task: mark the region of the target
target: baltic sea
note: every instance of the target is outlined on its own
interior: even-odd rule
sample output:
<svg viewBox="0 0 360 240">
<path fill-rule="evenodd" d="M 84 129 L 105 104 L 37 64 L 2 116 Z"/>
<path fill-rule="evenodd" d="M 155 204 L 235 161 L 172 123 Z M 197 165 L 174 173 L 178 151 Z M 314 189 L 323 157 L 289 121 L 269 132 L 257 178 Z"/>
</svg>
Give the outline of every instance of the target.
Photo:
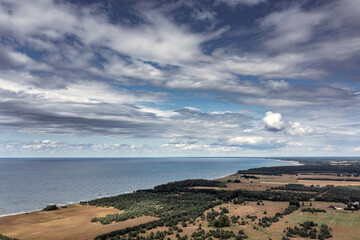
<svg viewBox="0 0 360 240">
<path fill-rule="evenodd" d="M 0 216 L 17 213 L 38 210 L 50 204 L 68 204 L 86 200 L 132 192 L 136 190 L 149 188 L 172 181 L 200 178 L 213 179 L 232 174 L 239 170 L 243 170 L 258 167 L 289 165 L 298 165 L 298 162 L 283 161 L 261 158 L 89 158 L 77 158 L 45 159 L 0 159 Z"/>
</svg>

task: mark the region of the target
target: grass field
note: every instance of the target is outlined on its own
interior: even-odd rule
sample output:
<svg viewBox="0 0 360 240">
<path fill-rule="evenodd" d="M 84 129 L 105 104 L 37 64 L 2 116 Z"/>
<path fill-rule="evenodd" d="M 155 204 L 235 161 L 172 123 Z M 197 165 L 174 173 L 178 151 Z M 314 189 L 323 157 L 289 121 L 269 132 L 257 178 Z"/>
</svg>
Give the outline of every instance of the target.
<svg viewBox="0 0 360 240">
<path fill-rule="evenodd" d="M 218 180 L 227 182 L 229 180 L 233 181 L 237 179 L 241 181 L 241 183 L 227 183 L 227 188 L 225 189 L 232 190 L 240 189 L 249 190 L 264 190 L 283 185 L 288 184 L 294 184 L 315 185 L 324 186 L 328 185 L 341 186 L 360 186 L 360 181 L 333 181 L 323 180 L 324 178 L 343 179 L 355 179 L 360 180 L 360 177 L 340 177 L 333 174 L 310 174 L 288 175 L 285 174 L 281 176 L 261 175 L 254 175 L 261 179 L 241 179 L 242 174 L 233 174 L 233 175 L 218 179 Z M 315 178 L 318 180 L 300 180 L 297 178 Z"/>
</svg>

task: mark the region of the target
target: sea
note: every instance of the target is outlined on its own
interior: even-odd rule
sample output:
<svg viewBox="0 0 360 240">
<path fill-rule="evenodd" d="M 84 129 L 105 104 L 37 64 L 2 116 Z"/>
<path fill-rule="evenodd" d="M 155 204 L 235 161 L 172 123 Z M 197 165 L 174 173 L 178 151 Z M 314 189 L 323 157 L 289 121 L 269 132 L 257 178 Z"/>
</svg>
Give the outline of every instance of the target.
<svg viewBox="0 0 360 240">
<path fill-rule="evenodd" d="M 46 158 L 36 159 L 32 158 L 22 159 L 17 158 L 9 159 L 0 159 L 0 216 L 15 214 L 39 210 L 50 204 L 66 205 L 108 196 L 113 196 L 138 190 L 152 188 L 157 185 L 173 181 L 189 179 L 215 179 L 232 174 L 239 170 L 245 170 L 251 168 L 273 166 L 298 165 L 298 162 L 263 158 L 203 158 L 62 158 L 50 159 Z"/>
</svg>

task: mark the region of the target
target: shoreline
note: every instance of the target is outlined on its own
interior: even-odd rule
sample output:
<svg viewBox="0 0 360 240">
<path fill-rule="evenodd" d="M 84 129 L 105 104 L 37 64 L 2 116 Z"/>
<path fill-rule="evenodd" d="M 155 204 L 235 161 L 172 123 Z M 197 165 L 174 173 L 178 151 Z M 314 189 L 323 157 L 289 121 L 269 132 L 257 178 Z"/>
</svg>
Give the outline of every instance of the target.
<svg viewBox="0 0 360 240">
<path fill-rule="evenodd" d="M 69 201 L 66 203 L 61 203 L 53 204 L 54 205 L 58 206 L 59 207 L 66 206 L 70 206 L 76 204 L 80 204 L 80 202 L 87 201 L 109 197 L 125 194 L 128 194 L 132 192 L 127 191 L 123 191 L 125 192 L 116 193 L 112 195 L 105 195 L 86 200 L 74 201 Z M 11 213 L 0 215 L 0 218 L 10 216 L 26 214 L 37 212 L 41 212 L 44 207 L 46 207 L 47 206 L 43 206 L 43 208 L 39 208 L 34 210 L 24 211 L 13 213 Z M 299 161 L 295 160 L 288 160 L 273 158 L 264 158 L 264 159 L 272 161 L 287 162 L 296 162 L 298 167 L 299 166 L 304 164 L 299 163 Z M 203 179 L 211 180 L 215 180 L 227 177 L 234 175 L 237 171 L 234 172 L 229 174 L 225 174 L 218 177 L 212 178 L 205 178 Z M 142 190 L 144 189 L 138 189 L 134 191 Z M 274 167 L 272 166 L 265 166 L 268 167 Z M 237 169 L 240 170 L 244 170 L 242 169 Z M 180 181 L 182 180 L 178 180 L 176 181 Z M 47 205 L 53 205 L 49 204 Z M 184 180 L 186 179 L 181 179 Z M 162 183 L 165 184 L 167 183 Z"/>
</svg>

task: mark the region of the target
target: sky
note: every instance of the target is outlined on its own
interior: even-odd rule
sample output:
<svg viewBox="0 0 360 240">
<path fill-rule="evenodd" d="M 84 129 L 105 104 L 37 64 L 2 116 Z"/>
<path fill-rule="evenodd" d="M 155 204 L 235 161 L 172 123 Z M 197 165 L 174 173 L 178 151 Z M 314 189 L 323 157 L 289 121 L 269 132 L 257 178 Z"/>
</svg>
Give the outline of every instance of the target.
<svg viewBox="0 0 360 240">
<path fill-rule="evenodd" d="M 41 0 L 0 0 L 0 157 L 148 157 L 173 156 L 360 156 L 360 1 L 349 0 L 327 1 L 300 0 L 296 1 L 280 0 L 163 0 L 154 1 L 110 0 L 99 1 L 91 0 L 63 1 Z"/>
</svg>

